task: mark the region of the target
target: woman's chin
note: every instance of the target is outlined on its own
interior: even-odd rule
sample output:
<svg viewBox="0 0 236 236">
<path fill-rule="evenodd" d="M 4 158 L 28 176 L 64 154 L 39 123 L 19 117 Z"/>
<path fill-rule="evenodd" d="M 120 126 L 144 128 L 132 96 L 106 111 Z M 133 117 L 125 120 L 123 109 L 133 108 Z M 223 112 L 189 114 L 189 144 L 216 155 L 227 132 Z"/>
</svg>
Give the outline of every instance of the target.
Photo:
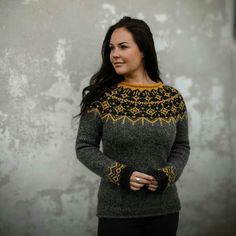
<svg viewBox="0 0 236 236">
<path fill-rule="evenodd" d="M 124 75 L 124 73 L 119 71 L 116 71 L 116 74 L 120 75 Z"/>
<path fill-rule="evenodd" d="M 120 69 L 117 69 L 115 70 L 118 75 L 124 75 L 126 72 L 125 71 Z"/>
</svg>

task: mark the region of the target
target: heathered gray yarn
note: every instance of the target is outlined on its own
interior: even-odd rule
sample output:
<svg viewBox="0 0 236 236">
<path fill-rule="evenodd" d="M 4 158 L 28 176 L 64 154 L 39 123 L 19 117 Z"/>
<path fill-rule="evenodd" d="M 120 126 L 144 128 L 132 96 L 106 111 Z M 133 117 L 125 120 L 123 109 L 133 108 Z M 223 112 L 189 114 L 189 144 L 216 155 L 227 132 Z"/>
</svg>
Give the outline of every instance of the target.
<svg viewBox="0 0 236 236">
<path fill-rule="evenodd" d="M 97 101 L 92 104 L 88 112 L 82 114 L 80 122 L 76 144 L 76 152 L 79 160 L 92 171 L 101 177 L 98 198 L 97 216 L 102 217 L 139 217 L 161 215 L 176 212 L 180 210 L 180 203 L 175 183 L 180 176 L 185 166 L 189 156 L 188 122 L 186 106 L 180 93 L 175 89 L 169 86 L 160 83 L 148 86 L 136 86 L 122 82 L 117 87 L 112 89 Z M 152 169 L 157 170 L 169 167 L 174 175 L 174 181 L 168 173 L 169 181 L 169 185 L 165 190 L 159 193 L 150 191 L 145 187 L 138 191 L 127 190 L 118 184 L 123 171 L 127 166 L 142 172 L 147 173 Z M 102 138 L 103 151 L 99 151 L 99 146 Z"/>
</svg>

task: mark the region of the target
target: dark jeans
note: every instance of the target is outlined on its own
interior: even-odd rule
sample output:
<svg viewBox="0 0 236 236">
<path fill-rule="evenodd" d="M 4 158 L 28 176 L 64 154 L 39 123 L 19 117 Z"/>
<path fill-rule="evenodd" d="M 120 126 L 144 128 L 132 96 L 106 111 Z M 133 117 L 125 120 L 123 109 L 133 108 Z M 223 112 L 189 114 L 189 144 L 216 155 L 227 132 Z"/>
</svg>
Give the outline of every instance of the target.
<svg viewBox="0 0 236 236">
<path fill-rule="evenodd" d="M 179 213 L 170 214 L 161 216 L 148 217 L 138 218 L 99 218 L 98 227 L 98 231 L 97 236 L 154 236 L 176 236 L 179 218 Z"/>
</svg>

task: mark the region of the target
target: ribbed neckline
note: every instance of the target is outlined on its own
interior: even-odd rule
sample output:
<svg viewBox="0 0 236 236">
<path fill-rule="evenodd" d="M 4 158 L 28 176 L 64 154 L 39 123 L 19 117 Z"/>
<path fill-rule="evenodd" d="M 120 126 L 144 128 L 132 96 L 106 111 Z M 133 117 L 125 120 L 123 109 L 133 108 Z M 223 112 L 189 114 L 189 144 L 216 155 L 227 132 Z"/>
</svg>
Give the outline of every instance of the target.
<svg viewBox="0 0 236 236">
<path fill-rule="evenodd" d="M 149 89 L 161 87 L 164 85 L 162 84 L 164 83 L 160 82 L 149 84 L 140 84 L 127 82 L 123 81 L 122 81 L 118 84 L 120 85 L 127 88 L 135 88 L 140 89 L 138 88 L 143 89 Z"/>
</svg>

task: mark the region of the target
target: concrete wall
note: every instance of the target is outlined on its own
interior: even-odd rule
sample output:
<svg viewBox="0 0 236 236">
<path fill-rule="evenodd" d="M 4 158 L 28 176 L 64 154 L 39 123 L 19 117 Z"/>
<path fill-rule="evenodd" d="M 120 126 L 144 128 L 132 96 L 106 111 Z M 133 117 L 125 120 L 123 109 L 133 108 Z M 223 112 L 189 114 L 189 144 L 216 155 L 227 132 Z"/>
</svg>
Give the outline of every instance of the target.
<svg viewBox="0 0 236 236">
<path fill-rule="evenodd" d="M 0 0 L 0 236 L 44 236 L 95 236 L 97 221 L 95 216 L 96 206 L 96 197 L 99 178 L 79 163 L 75 156 L 74 145 L 78 124 L 72 121 L 72 116 L 78 112 L 82 89 L 90 77 L 100 66 L 100 47 L 107 28 L 125 14 L 144 19 L 150 26 L 154 35 L 163 80 L 181 91 L 187 103 L 190 119 L 190 135 L 192 151 L 189 162 L 178 184 L 182 205 L 179 236 L 206 236 L 210 235 L 223 236 L 236 235 L 235 221 L 236 217 L 236 179 L 235 175 L 236 159 L 236 98 L 235 94 L 236 60 L 236 46 L 233 40 L 233 0 L 148 0 L 144 1 L 124 0 L 105 1 L 84 0 Z"/>
</svg>

